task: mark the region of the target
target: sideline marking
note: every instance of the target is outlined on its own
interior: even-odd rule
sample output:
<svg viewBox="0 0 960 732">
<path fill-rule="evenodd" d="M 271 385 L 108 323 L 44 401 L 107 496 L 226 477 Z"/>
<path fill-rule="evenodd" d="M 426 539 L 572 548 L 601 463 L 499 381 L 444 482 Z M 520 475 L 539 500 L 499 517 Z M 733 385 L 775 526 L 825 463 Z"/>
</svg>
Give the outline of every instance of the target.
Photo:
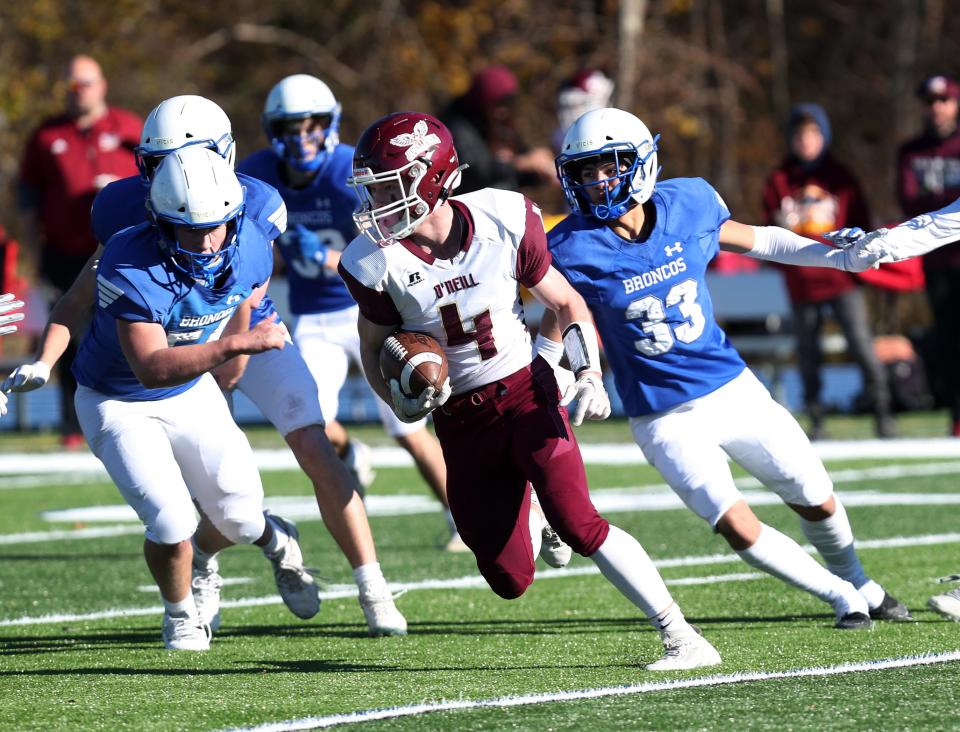
<svg viewBox="0 0 960 732">
<path fill-rule="evenodd" d="M 230 728 L 224 732 L 292 732 L 296 730 L 310 730 L 371 721 L 416 716 L 437 711 L 452 711 L 483 708 L 501 708 L 649 693 L 682 689 L 759 682 L 772 680 L 819 677 L 949 663 L 960 661 L 960 650 L 946 652 L 840 664 L 835 666 L 803 668 L 777 672 L 746 672 L 609 687 L 560 692 L 510 696 L 481 700 L 459 700 L 417 704 L 266 723 L 254 726 Z"/>
</svg>

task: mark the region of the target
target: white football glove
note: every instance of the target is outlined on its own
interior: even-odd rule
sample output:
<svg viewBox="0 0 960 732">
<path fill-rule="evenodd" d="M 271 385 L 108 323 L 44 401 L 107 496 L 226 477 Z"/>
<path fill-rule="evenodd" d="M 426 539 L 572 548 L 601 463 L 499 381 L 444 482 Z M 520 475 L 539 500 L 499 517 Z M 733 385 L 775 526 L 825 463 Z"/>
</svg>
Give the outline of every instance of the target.
<svg viewBox="0 0 960 732">
<path fill-rule="evenodd" d="M 11 312 L 24 306 L 24 302 L 19 300 L 15 300 L 13 295 L 8 293 L 0 296 L 0 335 L 6 335 L 17 331 L 17 326 L 12 324 L 24 319 L 25 315 L 21 312 Z"/>
<path fill-rule="evenodd" d="M 25 364 L 18 367 L 0 384 L 0 391 L 9 392 L 27 392 L 40 388 L 46 384 L 50 376 L 50 367 L 44 362 L 38 361 L 32 364 Z"/>
<path fill-rule="evenodd" d="M 884 227 L 865 234 L 854 240 L 847 246 L 841 249 L 840 260 L 842 264 L 840 268 L 850 272 L 862 272 L 872 268 L 877 269 L 881 263 L 893 261 L 894 257 L 892 253 L 884 243 L 883 238 L 888 232 Z"/>
<path fill-rule="evenodd" d="M 4 391 L 0 391 L 0 417 L 4 416 L 8 410 L 8 399 L 6 394 Z"/>
<path fill-rule="evenodd" d="M 576 399 L 577 406 L 571 418 L 571 423 L 575 426 L 580 426 L 585 418 L 592 420 L 603 420 L 610 416 L 611 410 L 610 400 L 602 381 L 601 375 L 593 371 L 584 371 L 577 377 L 576 381 L 566 389 L 560 402 L 560 406 L 566 406 Z"/>
<path fill-rule="evenodd" d="M 405 423 L 412 423 L 424 418 L 432 411 L 445 403 L 450 397 L 452 392 L 449 376 L 438 391 L 433 387 L 426 387 L 418 397 L 408 397 L 403 394 L 398 380 L 390 379 L 390 387 L 393 404 L 393 409 L 398 418 Z"/>
<path fill-rule="evenodd" d="M 865 236 L 866 232 L 861 227 L 848 227 L 824 233 L 821 236 L 826 239 L 839 248 L 845 249 L 852 245 L 857 241 Z"/>
</svg>

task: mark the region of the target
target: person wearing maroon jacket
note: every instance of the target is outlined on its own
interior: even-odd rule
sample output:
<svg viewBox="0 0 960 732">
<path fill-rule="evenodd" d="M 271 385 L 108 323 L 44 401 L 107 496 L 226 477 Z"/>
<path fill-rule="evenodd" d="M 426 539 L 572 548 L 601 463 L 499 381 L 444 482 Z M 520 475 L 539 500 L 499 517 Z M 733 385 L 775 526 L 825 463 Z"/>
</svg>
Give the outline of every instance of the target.
<svg viewBox="0 0 960 732">
<path fill-rule="evenodd" d="M 816 104 L 799 104 L 792 109 L 787 124 L 788 156 L 768 177 L 763 194 L 763 207 L 767 225 L 782 226 L 802 235 L 821 239 L 823 233 L 844 227 L 869 227 L 869 211 L 859 184 L 850 171 L 830 155 L 831 126 L 825 111 Z M 862 372 L 865 396 L 873 408 L 877 437 L 892 437 L 895 432 L 885 371 L 872 349 L 872 336 L 863 295 L 851 273 L 832 269 L 783 266 L 783 270 L 793 310 L 798 356 L 806 408 L 811 420 L 810 437 L 816 439 L 824 437 L 823 407 L 820 401 L 822 355 L 820 340 L 824 311 L 829 309 L 840 325 L 852 355 Z"/>
<path fill-rule="evenodd" d="M 69 288 L 98 244 L 90 228 L 90 208 L 98 191 L 112 181 L 137 174 L 134 150 L 140 139 L 142 120 L 132 112 L 106 105 L 107 83 L 97 62 L 89 56 L 77 55 L 69 61 L 66 77 L 66 105 L 63 113 L 43 121 L 30 136 L 21 164 L 18 183 L 19 206 L 22 212 L 23 239 L 37 258 L 40 276 L 54 289 L 54 301 Z M 74 351 L 72 346 L 58 364 L 62 409 L 61 432 L 64 445 L 70 447 L 84 445 L 73 404 L 76 384 L 70 372 Z"/>
<path fill-rule="evenodd" d="M 916 90 L 924 105 L 925 127 L 920 135 L 903 143 L 898 152 L 898 196 L 904 216 L 908 218 L 943 208 L 960 197 L 960 129 L 958 125 L 958 101 L 960 97 L 960 84 L 953 78 L 943 75 L 935 75 L 925 79 Z M 960 341 L 957 334 L 960 329 L 960 243 L 951 243 L 936 249 L 923 256 L 926 289 L 933 316 L 933 334 L 937 357 L 934 361 L 938 367 L 941 396 L 950 410 L 953 436 L 960 436 Z"/>
</svg>

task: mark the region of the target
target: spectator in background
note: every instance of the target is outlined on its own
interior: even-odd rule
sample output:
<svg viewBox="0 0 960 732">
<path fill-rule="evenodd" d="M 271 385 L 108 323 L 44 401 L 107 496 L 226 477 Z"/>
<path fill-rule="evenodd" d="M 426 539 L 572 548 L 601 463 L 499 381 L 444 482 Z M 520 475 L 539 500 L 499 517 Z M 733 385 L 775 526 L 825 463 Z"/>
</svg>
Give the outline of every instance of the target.
<svg viewBox="0 0 960 732">
<path fill-rule="evenodd" d="M 821 370 L 823 357 L 820 341 L 825 311 L 829 310 L 840 325 L 851 353 L 862 373 L 865 399 L 873 410 L 877 437 L 892 437 L 895 431 L 885 370 L 873 350 L 873 339 L 863 294 L 852 274 L 836 269 L 784 266 L 783 270 L 792 307 L 797 340 L 797 349 L 806 409 L 811 420 L 810 437 L 815 440 L 824 437 Z M 831 127 L 824 109 L 817 104 L 800 104 L 791 109 L 786 130 L 788 155 L 767 180 L 763 194 L 763 205 L 766 223 L 787 228 L 801 235 L 820 239 L 823 233 L 843 227 L 869 227 L 869 212 L 860 185 L 848 169 L 829 154 Z"/>
<path fill-rule="evenodd" d="M 904 215 L 909 218 L 940 209 L 960 197 L 960 132 L 958 128 L 958 99 L 960 95 L 960 84 L 951 77 L 936 75 L 923 80 L 916 93 L 924 101 L 925 127 L 919 136 L 905 142 L 898 151 L 898 196 Z M 960 340 L 956 337 L 960 328 L 960 243 L 952 243 L 925 254 L 923 262 L 927 294 L 933 316 L 933 333 L 936 358 L 931 360 L 936 367 L 934 378 L 936 389 L 950 411 L 953 436 L 960 436 Z"/>
<path fill-rule="evenodd" d="M 610 106 L 615 86 L 614 81 L 599 69 L 583 69 L 565 79 L 558 90 L 556 100 L 558 126 L 555 131 L 552 142 L 555 153 L 559 152 L 562 141 L 567 129 L 583 114 L 589 111 Z"/>
<path fill-rule="evenodd" d="M 137 174 L 133 150 L 139 142 L 142 121 L 133 112 L 108 106 L 106 101 L 107 83 L 97 62 L 89 56 L 77 55 L 68 63 L 66 79 L 66 107 L 62 114 L 43 121 L 30 137 L 21 164 L 18 193 L 23 222 L 25 245 L 33 248 L 41 278 L 54 289 L 54 301 L 69 288 L 98 245 L 90 227 L 90 209 L 97 192 L 113 180 Z M 70 371 L 75 351 L 72 346 L 59 363 L 62 416 L 61 425 L 62 443 L 69 448 L 84 445 L 74 406 L 75 381 Z"/>
<path fill-rule="evenodd" d="M 462 193 L 489 187 L 515 189 L 519 187 L 555 183 L 553 153 L 546 147 L 527 148 L 521 139 L 516 126 L 514 103 L 519 86 L 515 75 L 504 66 L 492 66 L 476 73 L 469 88 L 465 94 L 453 100 L 441 117 L 453 136 L 461 161 L 470 166 L 464 172 L 460 189 Z"/>
</svg>

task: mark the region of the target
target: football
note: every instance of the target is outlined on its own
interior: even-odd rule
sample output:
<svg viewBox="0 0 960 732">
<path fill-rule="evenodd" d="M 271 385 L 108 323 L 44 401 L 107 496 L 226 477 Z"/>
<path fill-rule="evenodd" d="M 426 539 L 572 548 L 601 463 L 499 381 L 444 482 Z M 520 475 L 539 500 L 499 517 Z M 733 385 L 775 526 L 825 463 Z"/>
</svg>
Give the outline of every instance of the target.
<svg viewBox="0 0 960 732">
<path fill-rule="evenodd" d="M 448 376 L 448 365 L 445 353 L 437 340 L 427 334 L 409 331 L 399 331 L 385 339 L 380 352 L 380 364 L 381 374 L 388 384 L 393 379 L 397 379 L 404 394 L 409 397 L 418 397 L 426 387 L 431 386 L 439 389 Z"/>
</svg>

